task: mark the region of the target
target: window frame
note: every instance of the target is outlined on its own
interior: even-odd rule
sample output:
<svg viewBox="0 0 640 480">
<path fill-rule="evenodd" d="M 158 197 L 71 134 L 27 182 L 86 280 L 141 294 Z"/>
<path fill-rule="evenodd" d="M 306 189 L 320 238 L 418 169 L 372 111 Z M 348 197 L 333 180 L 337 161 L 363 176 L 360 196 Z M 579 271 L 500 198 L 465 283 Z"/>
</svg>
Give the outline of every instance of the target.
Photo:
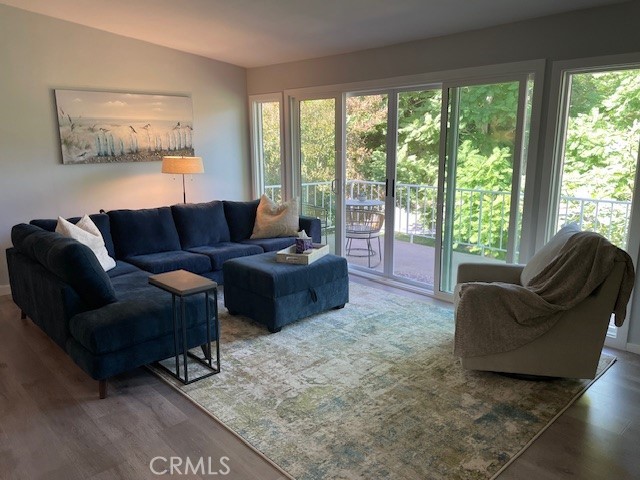
<svg viewBox="0 0 640 480">
<path fill-rule="evenodd" d="M 547 124 L 544 149 L 544 158 L 548 160 L 542 164 L 541 177 L 536 189 L 540 213 L 537 222 L 535 245 L 540 248 L 554 235 L 557 221 L 557 206 L 560 194 L 562 163 L 566 137 L 566 122 L 570 89 L 569 76 L 573 74 L 590 73 L 640 68 L 640 53 L 605 56 L 553 62 L 551 73 L 550 101 L 547 116 Z M 637 322 L 637 306 L 640 302 L 636 300 L 638 289 L 634 289 L 627 311 L 627 318 L 622 327 L 617 328 L 615 337 L 608 334 L 604 345 L 614 348 L 629 350 L 628 338 L 630 322 L 635 318 Z M 640 146 L 637 166 L 629 231 L 640 231 Z M 640 239 L 630 235 L 627 246 L 627 250 L 636 268 L 636 284 L 640 279 L 640 274 L 637 269 L 638 260 L 640 256 Z"/>
</svg>

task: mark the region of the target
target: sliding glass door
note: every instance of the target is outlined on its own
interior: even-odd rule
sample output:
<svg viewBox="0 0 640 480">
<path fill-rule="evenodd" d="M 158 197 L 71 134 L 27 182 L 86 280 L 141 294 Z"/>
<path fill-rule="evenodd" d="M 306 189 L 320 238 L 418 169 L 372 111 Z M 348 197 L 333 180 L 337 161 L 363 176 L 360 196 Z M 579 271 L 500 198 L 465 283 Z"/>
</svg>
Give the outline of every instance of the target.
<svg viewBox="0 0 640 480">
<path fill-rule="evenodd" d="M 345 208 L 344 212 L 345 224 L 345 255 L 350 265 L 363 268 L 372 272 L 384 273 L 385 245 L 385 226 L 389 220 L 385 205 L 388 194 L 387 152 L 388 108 L 388 93 L 368 93 L 366 94 L 347 94 L 346 105 Z"/>
<path fill-rule="evenodd" d="M 513 80 L 463 85 L 448 85 L 444 90 L 443 115 L 446 134 L 441 143 L 444 159 L 440 166 L 439 214 L 437 272 L 439 276 L 438 291 L 444 294 L 451 294 L 456 283 L 457 267 L 461 262 L 516 262 L 522 208 L 521 187 L 524 183 L 524 170 L 523 128 L 526 123 L 528 95 L 528 77 Z"/>
<path fill-rule="evenodd" d="M 481 80 L 402 84 L 357 90 L 326 88 L 285 91 L 284 109 L 286 198 L 299 197 L 303 214 L 319 217 L 323 226 L 323 239 L 336 254 L 345 256 L 352 270 L 433 292 L 444 298 L 449 297 L 455 284 L 457 266 L 461 261 L 518 262 L 523 218 L 531 216 L 531 205 L 524 210 L 525 167 L 528 143 L 529 118 L 532 111 L 533 72 L 542 73 L 543 63 L 531 63 L 492 68 Z M 526 257 L 531 246 L 523 244 Z M 536 107 L 541 103 L 537 93 Z"/>
<path fill-rule="evenodd" d="M 442 98 L 441 87 L 436 87 L 406 90 L 397 92 L 397 132 L 395 144 L 396 157 L 395 176 L 394 241 L 393 276 L 403 281 L 427 287 L 432 290 L 434 285 L 436 220 L 437 216 L 437 196 L 441 123 L 440 119 Z"/>
<path fill-rule="evenodd" d="M 433 289 L 434 272 L 437 183 L 439 159 L 440 115 L 442 97 L 440 85 L 430 87 L 388 90 L 360 93 L 349 93 L 346 97 L 346 135 L 345 232 L 346 240 L 345 255 L 351 266 L 360 270 L 424 288 Z"/>
<path fill-rule="evenodd" d="M 325 98 L 294 99 L 292 106 L 296 135 L 293 143 L 294 159 L 298 180 L 295 184 L 302 214 L 319 218 L 322 226 L 322 241 L 329 244 L 332 253 L 340 252 L 336 233 L 337 211 L 337 192 L 336 188 L 339 164 L 338 157 L 338 129 L 341 119 L 338 108 L 339 101 L 335 96 Z"/>
</svg>

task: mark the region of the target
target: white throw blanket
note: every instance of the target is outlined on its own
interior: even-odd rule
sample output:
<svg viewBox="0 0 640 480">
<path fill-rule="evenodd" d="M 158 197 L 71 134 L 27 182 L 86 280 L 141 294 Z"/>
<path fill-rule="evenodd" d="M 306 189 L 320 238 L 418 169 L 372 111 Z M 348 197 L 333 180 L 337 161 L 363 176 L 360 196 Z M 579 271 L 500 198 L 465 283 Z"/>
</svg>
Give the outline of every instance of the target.
<svg viewBox="0 0 640 480">
<path fill-rule="evenodd" d="M 617 326 L 621 326 L 626 316 L 626 307 L 634 284 L 634 269 L 631 259 L 627 253 L 613 245 L 601 235 L 591 232 L 580 232 L 571 237 L 552 261 L 525 287 L 516 284 L 474 282 L 462 284 L 457 311 L 454 353 L 461 357 L 471 357 L 511 351 L 532 341 L 552 328 L 562 313 L 581 302 L 603 283 L 617 262 L 626 262 L 625 271 L 613 312 Z"/>
</svg>

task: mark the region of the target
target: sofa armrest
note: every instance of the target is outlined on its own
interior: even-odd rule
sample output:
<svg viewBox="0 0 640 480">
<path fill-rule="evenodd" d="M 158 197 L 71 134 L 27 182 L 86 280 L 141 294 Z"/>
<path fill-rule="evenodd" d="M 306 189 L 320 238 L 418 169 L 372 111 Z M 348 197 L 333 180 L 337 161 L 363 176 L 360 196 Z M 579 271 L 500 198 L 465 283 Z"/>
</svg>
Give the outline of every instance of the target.
<svg viewBox="0 0 640 480">
<path fill-rule="evenodd" d="M 19 252 L 14 248 L 8 248 L 6 254 L 11 291 L 14 302 L 25 314 L 60 346 L 64 349 L 69 335 L 68 322 L 73 316 L 90 308 L 81 299 L 79 295 L 74 289 L 48 270 L 38 262 Z"/>
<path fill-rule="evenodd" d="M 321 243 L 321 224 L 320 219 L 312 217 L 306 216 L 299 216 L 299 230 L 305 230 L 308 236 L 312 238 L 314 243 Z"/>
<path fill-rule="evenodd" d="M 524 266 L 519 264 L 505 264 L 483 263 L 463 263 L 458 266 L 457 283 L 480 282 L 498 282 L 516 284 L 520 285 L 520 276 Z"/>
</svg>

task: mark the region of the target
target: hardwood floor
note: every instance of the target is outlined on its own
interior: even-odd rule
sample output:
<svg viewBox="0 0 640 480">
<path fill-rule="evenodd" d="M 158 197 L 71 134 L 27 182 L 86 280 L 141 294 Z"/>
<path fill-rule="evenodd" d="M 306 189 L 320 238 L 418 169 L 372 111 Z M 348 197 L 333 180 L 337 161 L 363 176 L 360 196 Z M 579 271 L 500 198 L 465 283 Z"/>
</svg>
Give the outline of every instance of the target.
<svg viewBox="0 0 640 480">
<path fill-rule="evenodd" d="M 149 467 L 153 457 L 189 457 L 194 464 L 200 457 L 211 458 L 214 471 L 224 472 L 229 467 L 229 475 L 199 476 L 176 475 L 177 478 L 213 478 L 274 480 L 285 478 L 283 474 L 188 400 L 144 369 L 139 369 L 117 377 L 109 382 L 109 397 L 98 400 L 97 384 L 82 371 L 30 320 L 21 320 L 19 310 L 7 296 L 0 299 L 0 479 L 132 479 L 155 478 Z M 619 360 L 501 475 L 500 479 L 640 479 L 640 356 L 611 350 Z M 395 292 L 415 300 L 435 302 L 422 296 L 379 285 L 354 277 L 352 281 Z M 168 468 L 170 464 L 161 459 L 153 463 L 156 470 Z"/>
</svg>

